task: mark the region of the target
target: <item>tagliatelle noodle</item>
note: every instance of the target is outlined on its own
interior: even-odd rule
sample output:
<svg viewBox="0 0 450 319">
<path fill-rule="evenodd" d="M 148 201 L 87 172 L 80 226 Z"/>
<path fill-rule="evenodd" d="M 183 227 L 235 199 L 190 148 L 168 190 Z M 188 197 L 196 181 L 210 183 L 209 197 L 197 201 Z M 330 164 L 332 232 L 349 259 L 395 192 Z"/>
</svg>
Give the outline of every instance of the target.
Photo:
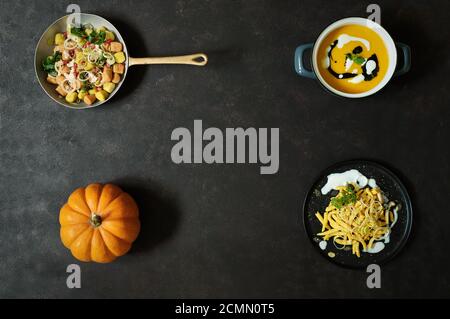
<svg viewBox="0 0 450 319">
<path fill-rule="evenodd" d="M 352 253 L 360 257 L 360 245 L 364 251 L 373 247 L 375 241 L 382 240 L 391 233 L 391 228 L 390 223 L 393 222 L 393 215 L 391 208 L 396 206 L 393 202 L 385 203 L 386 198 L 379 188 L 367 188 L 358 189 L 358 185 L 351 185 L 355 191 L 356 200 L 341 207 L 337 207 L 330 201 L 323 214 L 316 212 L 316 217 L 322 225 L 322 231 L 317 235 L 326 240 L 332 239 L 337 249 L 343 249 L 347 246 L 351 246 Z M 342 187 L 338 187 L 339 193 L 335 198 L 341 198 L 345 195 L 348 185 Z M 336 244 L 342 245 L 340 248 Z"/>
</svg>

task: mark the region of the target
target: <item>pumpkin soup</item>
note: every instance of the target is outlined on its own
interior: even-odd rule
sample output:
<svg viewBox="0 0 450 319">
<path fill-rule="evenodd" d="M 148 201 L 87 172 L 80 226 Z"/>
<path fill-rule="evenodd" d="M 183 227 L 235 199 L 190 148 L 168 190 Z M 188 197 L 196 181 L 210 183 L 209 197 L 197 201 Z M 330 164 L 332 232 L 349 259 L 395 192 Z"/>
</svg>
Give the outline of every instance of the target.
<svg viewBox="0 0 450 319">
<path fill-rule="evenodd" d="M 322 42 L 319 48 L 317 64 L 321 75 L 328 84 L 339 91 L 352 94 L 366 92 L 374 88 L 379 84 L 386 74 L 389 64 L 388 52 L 382 39 L 376 32 L 365 26 L 359 25 L 345 25 L 329 33 Z"/>
</svg>

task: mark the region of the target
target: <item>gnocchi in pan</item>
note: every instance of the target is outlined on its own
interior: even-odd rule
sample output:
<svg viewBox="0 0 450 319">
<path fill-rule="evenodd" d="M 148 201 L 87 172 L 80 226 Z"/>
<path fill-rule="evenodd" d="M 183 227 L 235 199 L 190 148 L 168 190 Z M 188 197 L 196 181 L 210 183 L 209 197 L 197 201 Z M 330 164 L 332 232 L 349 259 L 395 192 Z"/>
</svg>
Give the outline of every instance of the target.
<svg viewBox="0 0 450 319">
<path fill-rule="evenodd" d="M 84 103 L 89 106 L 97 101 L 104 102 L 120 82 L 125 71 L 126 56 L 123 50 L 123 44 L 117 41 L 114 33 L 104 27 L 96 28 L 89 24 L 78 27 L 69 24 L 65 32 L 56 34 L 53 42 L 55 46 L 52 55 L 45 58 L 42 62 L 42 66 L 47 75 L 47 82 L 56 85 L 55 89 L 61 98 L 74 105 Z"/>
</svg>

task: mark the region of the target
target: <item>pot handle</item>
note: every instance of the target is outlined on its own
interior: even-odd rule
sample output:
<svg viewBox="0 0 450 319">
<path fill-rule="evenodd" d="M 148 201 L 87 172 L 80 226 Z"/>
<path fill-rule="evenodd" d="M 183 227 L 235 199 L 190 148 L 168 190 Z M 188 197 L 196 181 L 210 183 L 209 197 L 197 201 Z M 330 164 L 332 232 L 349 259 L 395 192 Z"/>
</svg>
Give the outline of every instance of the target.
<svg viewBox="0 0 450 319">
<path fill-rule="evenodd" d="M 399 76 L 403 75 L 409 71 L 411 67 L 411 51 L 409 46 L 405 44 L 397 42 L 395 46 L 399 47 L 403 56 L 403 65 L 394 72 L 394 76 Z"/>
<path fill-rule="evenodd" d="M 307 43 L 309 44 L 304 44 L 297 47 L 295 51 L 295 58 L 294 62 L 295 70 L 300 76 L 313 79 L 317 79 L 315 73 L 311 70 L 306 69 L 306 68 L 303 62 L 304 55 L 305 51 L 312 49 L 314 45 L 313 43 Z"/>
<path fill-rule="evenodd" d="M 130 57 L 129 62 L 129 66 L 137 65 L 160 64 L 181 64 L 199 66 L 205 66 L 208 62 L 208 58 L 206 54 L 202 53 L 195 54 L 182 56 L 162 57 L 135 58 Z"/>
</svg>

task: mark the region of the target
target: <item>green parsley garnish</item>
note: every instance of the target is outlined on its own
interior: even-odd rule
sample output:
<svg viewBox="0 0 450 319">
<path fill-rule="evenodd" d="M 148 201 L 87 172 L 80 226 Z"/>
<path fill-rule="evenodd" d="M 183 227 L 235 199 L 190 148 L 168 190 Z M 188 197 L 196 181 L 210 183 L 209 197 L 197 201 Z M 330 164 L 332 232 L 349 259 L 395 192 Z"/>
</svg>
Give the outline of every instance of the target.
<svg viewBox="0 0 450 319">
<path fill-rule="evenodd" d="M 91 30 L 89 34 L 87 34 L 86 30 L 86 26 L 82 26 L 79 28 L 75 27 L 71 27 L 70 29 L 70 33 L 84 40 L 94 44 L 100 45 L 104 43 L 106 39 L 106 32 L 102 30 L 101 29 L 98 33 L 96 30 Z"/>
<path fill-rule="evenodd" d="M 88 42 L 93 43 L 99 45 L 103 44 L 105 41 L 106 36 L 106 32 L 104 31 L 99 31 L 98 33 L 94 30 L 88 35 L 87 40 Z"/>
<path fill-rule="evenodd" d="M 55 63 L 61 60 L 62 56 L 63 55 L 59 52 L 57 52 L 53 55 L 49 56 L 44 59 L 42 63 L 42 67 L 45 72 L 52 76 L 57 76 L 58 73 L 57 72 L 55 68 Z"/>
<path fill-rule="evenodd" d="M 87 35 L 83 27 L 78 28 L 76 27 L 71 27 L 70 29 L 70 33 L 81 38 L 85 38 Z"/>
<path fill-rule="evenodd" d="M 351 185 L 347 185 L 346 189 L 342 190 L 338 196 L 332 198 L 331 200 L 331 204 L 338 209 L 339 209 L 350 204 L 356 203 L 357 199 L 357 198 L 355 190 L 353 186 Z"/>
</svg>

